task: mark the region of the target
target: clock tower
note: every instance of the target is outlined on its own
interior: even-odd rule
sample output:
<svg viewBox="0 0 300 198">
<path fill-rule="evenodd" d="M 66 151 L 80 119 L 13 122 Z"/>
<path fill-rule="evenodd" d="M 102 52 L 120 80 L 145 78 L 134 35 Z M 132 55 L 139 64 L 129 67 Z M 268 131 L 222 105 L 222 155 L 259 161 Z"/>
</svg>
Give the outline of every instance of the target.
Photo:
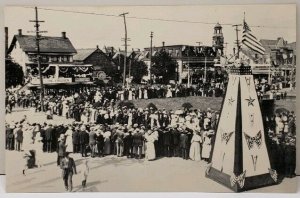
<svg viewBox="0 0 300 198">
<path fill-rule="evenodd" d="M 213 41 L 213 45 L 212 43 L 213 48 L 217 51 L 217 56 L 223 55 L 223 49 L 224 39 L 222 31 L 222 26 L 218 23 L 217 23 L 214 28 Z"/>
</svg>

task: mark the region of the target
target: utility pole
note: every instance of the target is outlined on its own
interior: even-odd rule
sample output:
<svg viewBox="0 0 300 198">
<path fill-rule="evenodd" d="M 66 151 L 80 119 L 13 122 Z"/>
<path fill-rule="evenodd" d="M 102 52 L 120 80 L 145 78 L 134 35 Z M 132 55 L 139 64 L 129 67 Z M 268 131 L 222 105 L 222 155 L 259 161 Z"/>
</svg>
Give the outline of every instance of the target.
<svg viewBox="0 0 300 198">
<path fill-rule="evenodd" d="M 41 70 L 40 55 L 40 47 L 39 43 L 41 39 L 40 33 L 46 33 L 46 31 L 40 31 L 39 28 L 41 22 L 46 22 L 44 21 L 39 21 L 38 18 L 38 10 L 36 6 L 35 9 L 35 20 L 31 20 L 29 21 L 35 23 L 34 27 L 37 29 L 35 31 L 36 35 L 36 39 L 37 57 L 37 61 L 39 73 L 40 83 L 40 96 L 41 110 L 44 111 L 44 90 L 43 79 Z"/>
<path fill-rule="evenodd" d="M 126 15 L 130 13 L 127 12 L 125 13 L 123 13 L 118 16 L 123 16 L 124 21 L 125 35 L 124 41 L 125 43 L 125 51 L 124 60 L 124 64 L 123 79 L 123 85 L 125 88 L 126 80 L 126 66 L 127 50 L 127 32 L 126 19 Z"/>
<path fill-rule="evenodd" d="M 236 24 L 231 26 L 235 27 L 236 34 L 236 38 L 237 50 L 237 59 L 239 59 L 239 55 L 240 47 L 238 33 L 240 30 L 237 28 L 240 26 L 242 26 L 242 24 Z"/>
<path fill-rule="evenodd" d="M 150 63 L 148 73 L 150 84 L 151 82 L 151 74 L 152 60 L 152 43 L 153 37 L 153 33 L 151 30 L 150 37 Z"/>
<path fill-rule="evenodd" d="M 188 85 L 187 85 L 189 89 L 190 85 L 190 69 L 189 56 L 189 48 L 188 50 L 187 57 L 188 55 L 187 60 L 188 74 Z"/>
</svg>

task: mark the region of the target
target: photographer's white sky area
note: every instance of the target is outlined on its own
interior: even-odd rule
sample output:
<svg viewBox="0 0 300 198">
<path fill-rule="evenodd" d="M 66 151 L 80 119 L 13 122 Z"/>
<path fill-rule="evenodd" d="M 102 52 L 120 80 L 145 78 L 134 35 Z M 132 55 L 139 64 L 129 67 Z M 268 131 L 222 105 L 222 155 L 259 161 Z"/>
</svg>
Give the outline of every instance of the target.
<svg viewBox="0 0 300 198">
<path fill-rule="evenodd" d="M 246 21 L 256 37 L 263 39 L 277 39 L 277 37 L 282 37 L 290 43 L 296 41 L 296 6 L 292 4 L 287 5 L 238 5 L 234 6 L 230 5 L 190 6 L 118 6 L 86 7 L 40 7 L 60 10 L 114 15 L 118 15 L 124 12 L 129 12 L 128 17 L 149 18 L 214 23 L 212 24 L 191 23 L 183 22 L 172 22 L 127 18 L 128 37 L 131 39 L 129 49 L 134 48 L 142 48 L 149 47 L 150 43 L 150 32 L 154 31 L 153 46 L 161 46 L 164 40 L 166 45 L 184 44 L 189 45 L 199 45 L 195 42 L 201 42 L 205 45 L 212 45 L 213 28 L 214 24 L 218 22 L 223 26 L 223 32 L 225 40 L 228 44 L 228 52 L 231 53 L 233 44 L 236 37 L 234 29 L 231 25 L 223 25 L 221 24 L 242 24 L 245 11 L 246 14 Z M 104 45 L 124 49 L 123 43 L 120 38 L 124 38 L 124 26 L 122 17 L 115 17 L 74 13 L 39 9 L 39 20 L 45 20 L 45 23 L 41 23 L 40 29 L 48 31 L 44 36 L 61 36 L 61 31 L 66 31 L 67 37 L 69 37 L 75 48 L 94 48 L 97 44 L 101 49 Z M 33 8 L 17 7 L 5 7 L 5 24 L 9 29 L 9 43 L 18 29 L 22 29 L 24 34 L 34 34 L 26 32 L 34 30 L 34 24 L 28 21 L 35 19 L 35 12 Z M 250 27 L 252 26 L 264 26 L 262 27 Z M 239 32 L 240 37 L 241 39 L 241 32 Z"/>
</svg>

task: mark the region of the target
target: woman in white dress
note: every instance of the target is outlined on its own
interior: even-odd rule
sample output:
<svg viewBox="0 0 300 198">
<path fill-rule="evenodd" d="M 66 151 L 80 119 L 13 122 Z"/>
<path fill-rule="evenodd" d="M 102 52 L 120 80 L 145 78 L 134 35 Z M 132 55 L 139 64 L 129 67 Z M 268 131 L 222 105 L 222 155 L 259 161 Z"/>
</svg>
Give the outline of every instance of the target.
<svg viewBox="0 0 300 198">
<path fill-rule="evenodd" d="M 195 131 L 193 136 L 191 140 L 191 144 L 189 156 L 191 160 L 196 161 L 200 161 L 201 159 L 201 149 L 200 144 L 202 143 L 202 139 L 200 135 L 200 132 L 199 131 Z"/>
<path fill-rule="evenodd" d="M 130 88 L 128 92 L 128 100 L 133 100 L 133 92 L 131 88 Z"/>
<path fill-rule="evenodd" d="M 40 158 L 41 158 L 43 151 L 43 146 L 42 137 L 40 132 L 37 132 L 36 137 L 35 135 L 35 140 L 33 145 L 34 151 L 35 149 L 35 154 L 36 164 L 40 167 L 42 166 Z"/>
<path fill-rule="evenodd" d="M 211 144 L 212 132 L 214 131 L 205 131 L 203 134 L 203 142 L 202 155 L 201 155 L 203 159 L 207 162 L 208 162 L 208 158 L 209 159 L 212 146 Z"/>
<path fill-rule="evenodd" d="M 141 88 L 142 87 L 139 87 L 138 94 L 138 98 L 141 99 L 142 99 L 142 92 L 143 92 Z"/>
<path fill-rule="evenodd" d="M 133 112 L 132 114 L 131 110 L 129 110 L 128 115 L 128 124 L 127 122 L 128 127 L 131 127 L 132 126 L 133 118 Z"/>
<path fill-rule="evenodd" d="M 73 131 L 72 126 L 69 125 L 67 130 L 65 134 L 66 142 L 66 152 L 71 153 L 73 152 L 73 139 L 72 134 L 73 136 Z"/>
<path fill-rule="evenodd" d="M 110 131 L 106 131 L 103 135 L 104 139 L 104 155 L 108 155 L 111 154 L 111 143 L 110 139 L 111 133 Z"/>
<path fill-rule="evenodd" d="M 81 116 L 81 121 L 85 124 L 89 123 L 88 122 L 88 118 L 87 113 L 88 115 L 87 111 L 84 111 Z"/>
<path fill-rule="evenodd" d="M 156 154 L 155 150 L 154 143 L 157 139 L 156 134 L 158 133 L 152 133 L 152 131 L 150 130 L 148 130 L 144 137 L 145 137 L 146 143 L 146 151 L 145 156 L 146 160 L 150 161 L 155 159 L 156 158 Z"/>
<path fill-rule="evenodd" d="M 62 103 L 63 107 L 62 114 L 63 117 L 66 117 L 69 110 L 68 101 L 66 100 L 65 99 Z"/>
<path fill-rule="evenodd" d="M 167 98 L 172 98 L 172 91 L 170 86 L 168 86 L 166 97 Z"/>
<path fill-rule="evenodd" d="M 146 87 L 144 90 L 144 99 L 148 99 L 148 91 Z"/>
</svg>

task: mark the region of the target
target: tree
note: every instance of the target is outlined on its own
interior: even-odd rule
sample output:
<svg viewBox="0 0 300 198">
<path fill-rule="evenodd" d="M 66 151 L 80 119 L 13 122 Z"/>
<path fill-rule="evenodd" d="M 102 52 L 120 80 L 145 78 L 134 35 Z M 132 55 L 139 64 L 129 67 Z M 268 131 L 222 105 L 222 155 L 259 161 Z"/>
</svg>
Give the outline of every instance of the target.
<svg viewBox="0 0 300 198">
<path fill-rule="evenodd" d="M 171 80 L 175 80 L 176 78 L 176 72 L 177 62 L 174 60 L 172 58 L 166 51 L 163 50 L 159 52 L 157 56 L 153 56 L 152 58 L 152 62 L 151 73 L 155 75 L 156 77 L 161 76 L 162 76 L 163 83 L 167 84 Z"/>
<path fill-rule="evenodd" d="M 140 83 L 144 75 L 147 75 L 147 65 L 142 61 L 138 60 L 134 58 L 135 54 L 130 55 L 132 56 L 127 57 L 126 62 L 127 62 L 126 67 L 126 77 L 128 77 L 129 73 L 129 64 L 132 64 L 130 65 L 131 69 L 130 72 L 131 74 L 129 75 L 133 76 L 133 82 L 138 83 Z M 116 72 L 115 76 L 118 76 L 114 79 L 118 79 L 118 82 L 122 82 L 123 78 L 124 62 L 124 55 L 122 54 L 118 55 L 120 56 L 119 58 L 115 59 L 115 64 L 119 66 L 119 70 L 117 71 Z"/>
<path fill-rule="evenodd" d="M 147 75 L 147 66 L 143 61 L 139 61 L 139 60 L 134 59 L 132 60 L 131 61 L 131 74 L 133 77 L 133 82 L 137 83 L 141 83 L 141 81 L 143 77 L 143 76 Z"/>
<path fill-rule="evenodd" d="M 24 76 L 24 74 L 21 66 L 18 64 L 12 61 L 12 59 L 8 58 L 6 58 L 5 63 L 5 82 L 6 88 L 13 86 L 17 86 L 18 85 L 23 84 Z"/>
</svg>

